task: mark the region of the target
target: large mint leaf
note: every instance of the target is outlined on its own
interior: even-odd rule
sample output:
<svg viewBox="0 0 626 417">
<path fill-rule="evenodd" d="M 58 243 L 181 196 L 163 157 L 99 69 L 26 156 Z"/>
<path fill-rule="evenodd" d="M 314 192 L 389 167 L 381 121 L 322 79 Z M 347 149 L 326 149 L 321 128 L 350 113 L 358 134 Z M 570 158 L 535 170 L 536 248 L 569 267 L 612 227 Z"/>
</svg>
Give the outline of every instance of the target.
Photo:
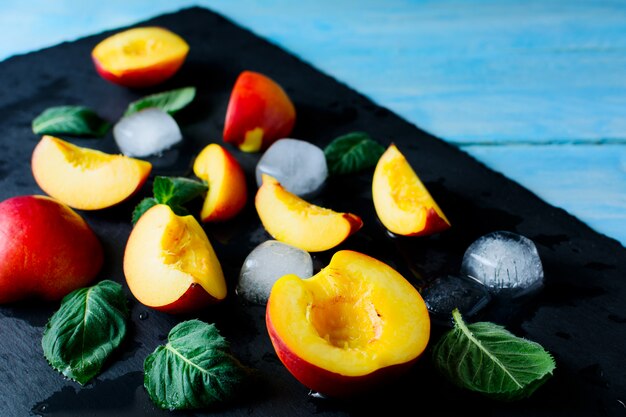
<svg viewBox="0 0 626 417">
<path fill-rule="evenodd" d="M 208 324 L 198 320 L 188 320 L 177 325 L 169 332 L 167 344 L 157 347 L 155 351 L 147 357 L 144 363 L 144 385 L 152 401 L 159 407 L 170 410 L 203 408 L 232 399 L 238 387 L 247 373 L 247 369 L 230 353 L 228 344 L 213 324 Z"/>
<path fill-rule="evenodd" d="M 58 310 L 50 319 L 44 331 L 42 342 L 44 356 L 52 367 L 67 377 L 81 384 L 85 384 L 99 373 L 104 363 L 110 355 L 121 343 L 126 333 L 126 321 L 128 317 L 127 300 L 120 284 L 106 279 L 93 286 L 76 290 L 64 297 Z"/>
<path fill-rule="evenodd" d="M 555 367 L 554 359 L 541 345 L 514 335 L 501 326 L 488 322 L 481 322 L 467 325 L 463 320 L 459 312 L 457 308 L 453 312 L 454 328 L 443 336 L 433 350 L 433 356 L 436 367 L 450 380 L 457 385 L 493 398 L 512 401 L 528 397 L 551 376 Z"/>
<path fill-rule="evenodd" d="M 47 109 L 34 119 L 32 123 L 32 129 L 35 134 L 62 135 L 74 136 L 101 137 L 107 132 L 111 125 L 92 110 L 86 107 L 80 106 L 55 106 Z"/>
<path fill-rule="evenodd" d="M 353 132 L 334 139 L 324 150 L 330 175 L 347 174 L 357 172 L 375 166 L 379 159 L 385 151 L 384 147 L 370 137 L 367 133 L 361 132 Z"/>
<path fill-rule="evenodd" d="M 182 109 L 192 102 L 195 97 L 196 91 L 195 87 L 186 87 L 159 93 L 147 96 L 134 102 L 130 103 L 123 116 L 127 116 L 147 108 L 158 108 L 167 113 L 173 114 Z"/>
</svg>

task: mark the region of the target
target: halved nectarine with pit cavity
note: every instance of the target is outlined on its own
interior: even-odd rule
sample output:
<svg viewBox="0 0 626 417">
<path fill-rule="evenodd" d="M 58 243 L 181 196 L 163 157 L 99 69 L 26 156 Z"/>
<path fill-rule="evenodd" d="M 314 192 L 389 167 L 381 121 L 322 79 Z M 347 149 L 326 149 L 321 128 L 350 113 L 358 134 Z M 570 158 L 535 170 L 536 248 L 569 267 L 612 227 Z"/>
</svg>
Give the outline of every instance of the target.
<svg viewBox="0 0 626 417">
<path fill-rule="evenodd" d="M 450 223 L 429 192 L 403 155 L 393 143 L 387 149 L 377 163 L 373 177 L 372 192 L 374 206 L 379 219 L 388 230 L 398 235 L 413 236 L 424 236 L 444 231 L 450 227 Z"/>
<path fill-rule="evenodd" d="M 120 155 L 107 154 L 96 150 L 77 146 L 58 138 L 46 135 L 42 138 L 33 151 L 31 163 L 32 170 L 35 180 L 44 192 L 75 209 L 94 210 L 110 207 L 127 199 L 136 193 L 146 181 L 153 167 L 149 162 Z"/>
<path fill-rule="evenodd" d="M 194 162 L 193 169 L 196 176 L 208 183 L 208 191 L 200 215 L 202 222 L 224 221 L 236 216 L 245 206 L 247 198 L 247 188 L 245 175 L 239 163 L 228 151 L 218 144 L 213 143 L 205 147 L 198 155 Z"/>
<path fill-rule="evenodd" d="M 277 240 L 297 247 L 305 251 L 316 252 L 328 250 L 338 245 L 361 228 L 363 224 L 361 218 L 355 214 L 338 212 L 312 204 L 289 192 L 274 178 L 266 174 L 262 174 L 262 183 L 257 192 L 255 200 L 255 205 L 261 221 L 267 232 Z"/>
<path fill-rule="evenodd" d="M 426 349 L 430 335 L 430 319 L 425 303 L 417 290 L 399 273 L 384 263 L 358 252 L 343 250 L 334 254 L 329 265 L 311 278 L 305 279 L 292 275 L 283 276 L 273 285 L 266 310 L 266 323 L 269 335 L 278 357 L 295 378 L 311 390 L 333 397 L 341 397 L 361 393 L 391 381 L 409 369 Z"/>
<path fill-rule="evenodd" d="M 131 87 L 145 87 L 157 85 L 172 77 L 180 68 L 186 59 L 190 46 L 178 35 L 164 28 L 158 27 L 141 27 L 123 31 L 109 37 L 100 42 L 92 51 L 92 59 L 98 72 L 103 78 L 116 84 Z"/>
<path fill-rule="evenodd" d="M 125 277 L 132 294 L 143 304 L 158 310 L 171 313 L 182 313 L 192 311 L 223 300 L 227 294 L 227 288 L 220 263 L 205 232 L 192 215 L 177 216 L 168 205 L 157 204 L 144 213 L 134 227 L 127 242 L 123 263 Z"/>
<path fill-rule="evenodd" d="M 223 134 L 224 141 L 235 144 L 244 152 L 255 152 L 266 149 L 276 140 L 288 136 L 294 127 L 296 116 L 295 107 L 289 97 L 280 85 L 265 75 L 251 71 L 245 71 L 240 74 L 233 87 L 227 109 Z"/>
</svg>

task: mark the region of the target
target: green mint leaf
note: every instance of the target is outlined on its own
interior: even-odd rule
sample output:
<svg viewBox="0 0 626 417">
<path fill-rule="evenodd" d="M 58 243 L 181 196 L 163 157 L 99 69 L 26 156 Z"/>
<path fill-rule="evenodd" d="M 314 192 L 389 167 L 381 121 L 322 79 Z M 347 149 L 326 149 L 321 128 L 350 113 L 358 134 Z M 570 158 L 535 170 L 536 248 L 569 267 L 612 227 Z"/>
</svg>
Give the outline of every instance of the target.
<svg viewBox="0 0 626 417">
<path fill-rule="evenodd" d="M 433 349 L 433 356 L 436 368 L 452 382 L 459 386 L 485 395 L 498 400 L 511 401 L 528 397 L 552 375 L 555 365 L 553 357 L 540 344 L 515 336 L 501 326 L 488 322 L 481 322 L 467 325 L 463 320 L 459 312 L 456 308 L 453 312 L 454 328 L 444 335 Z"/>
<path fill-rule="evenodd" d="M 49 108 L 43 112 L 32 121 L 32 129 L 35 134 L 61 135 L 95 137 L 101 137 L 105 135 L 111 125 L 92 110 L 88 108 L 80 106 L 59 106 Z"/>
<path fill-rule="evenodd" d="M 324 151 L 330 175 L 340 175 L 353 173 L 375 166 L 379 159 L 385 151 L 384 147 L 374 140 L 365 132 L 353 132 L 348 134 L 338 137 L 325 147 Z"/>
<path fill-rule="evenodd" d="M 140 217 L 149 209 L 159 203 L 153 198 L 145 198 L 140 201 L 133 211 L 132 216 L 132 221 L 133 225 L 136 224 Z"/>
<path fill-rule="evenodd" d="M 208 188 L 206 184 L 202 182 L 182 177 L 171 177 L 157 176 L 154 181 L 153 188 L 154 197 L 158 203 L 169 205 L 173 210 L 174 207 L 183 208 L 181 206 L 206 192 Z"/>
<path fill-rule="evenodd" d="M 152 401 L 161 408 L 170 410 L 181 409 L 199 409 L 232 399 L 248 371 L 230 352 L 228 343 L 219 333 L 215 326 L 198 320 L 188 320 L 177 325 L 169 332 L 167 344 L 159 346 L 144 360 L 144 385 Z"/>
<path fill-rule="evenodd" d="M 123 116 L 127 116 L 147 108 L 158 108 L 172 115 L 185 107 L 192 102 L 196 94 L 196 87 L 186 87 L 159 93 L 147 96 L 129 104 Z"/>
<path fill-rule="evenodd" d="M 55 312 L 47 324 L 42 339 L 42 345 L 45 358 L 53 368 L 67 377 L 83 385 L 96 376 L 109 356 L 121 343 L 126 333 L 126 321 L 128 317 L 127 299 L 120 284 L 109 280 L 104 280 L 93 286 L 75 290 L 63 298 L 59 310 Z"/>
</svg>

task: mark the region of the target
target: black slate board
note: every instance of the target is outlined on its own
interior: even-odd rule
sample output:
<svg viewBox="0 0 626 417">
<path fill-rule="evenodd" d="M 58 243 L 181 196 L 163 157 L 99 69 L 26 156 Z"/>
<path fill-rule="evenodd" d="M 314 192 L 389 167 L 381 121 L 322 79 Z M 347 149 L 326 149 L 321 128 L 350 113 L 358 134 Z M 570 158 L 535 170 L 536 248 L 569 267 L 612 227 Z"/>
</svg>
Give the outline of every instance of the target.
<svg viewBox="0 0 626 417">
<path fill-rule="evenodd" d="M 250 69 L 267 74 L 284 86 L 296 104 L 299 119 L 293 136 L 324 146 L 337 135 L 363 129 L 386 145 L 395 142 L 418 173 L 453 224 L 451 231 L 429 238 L 391 239 L 377 220 L 371 202 L 371 171 L 335 179 L 315 202 L 342 211 L 351 211 L 363 216 L 365 227 L 339 247 L 362 251 L 392 265 L 417 286 L 440 275 L 458 272 L 463 251 L 474 239 L 493 230 L 510 230 L 527 236 L 536 242 L 545 268 L 546 286 L 540 293 L 517 305 L 495 302 L 482 317 L 505 325 L 516 334 L 538 342 L 553 354 L 558 365 L 554 376 L 528 400 L 501 404 L 453 387 L 433 370 L 428 351 L 407 376 L 373 395 L 347 402 L 313 399 L 278 361 L 264 328 L 264 307 L 243 305 L 232 292 L 243 260 L 252 247 L 269 238 L 260 225 L 252 203 L 239 218 L 225 225 L 204 225 L 223 265 L 231 292 L 227 301 L 196 315 L 175 317 L 147 309 L 128 295 L 132 308 L 129 338 L 99 376 L 85 388 L 64 379 L 44 361 L 40 344 L 44 324 L 59 305 L 30 301 L 0 307 L 0 416 L 14 417 L 30 415 L 63 416 L 155 416 L 172 414 L 154 408 L 143 388 L 142 364 L 145 357 L 164 341 L 173 324 L 193 316 L 216 324 L 242 362 L 258 370 L 258 378 L 236 403 L 199 413 L 183 412 L 174 415 L 253 415 L 264 416 L 405 414 L 410 415 L 453 415 L 469 412 L 487 416 L 567 416 L 624 415 L 626 398 L 626 293 L 626 250 L 616 241 L 596 233 L 564 211 L 546 204 L 526 189 L 491 170 L 458 149 L 426 133 L 284 51 L 207 10 L 196 7 L 141 23 L 162 25 L 182 35 L 191 45 L 190 55 L 179 74 L 165 84 L 150 90 L 135 91 L 109 84 L 97 76 L 90 61 L 90 51 L 96 43 L 116 30 L 0 62 L 0 77 L 4 87 L 0 99 L 1 138 L 0 143 L 0 200 L 23 194 L 41 194 L 30 172 L 30 155 L 39 138 L 30 131 L 31 120 L 44 109 L 53 105 L 84 104 L 115 122 L 129 102 L 145 94 L 188 85 L 198 86 L 198 99 L 178 116 L 185 138 L 183 145 L 154 160 L 153 175 L 191 176 L 191 159 L 209 142 L 221 142 L 221 132 L 230 89 L 240 71 Z M 121 257 L 131 227 L 130 214 L 135 204 L 152 190 L 150 181 L 133 200 L 112 209 L 81 213 L 97 233 L 106 247 L 106 265 L 98 279 L 111 278 L 125 285 Z M 253 170 L 258 157 L 229 148 L 243 165 L 250 181 L 251 199 L 254 191 Z M 111 134 L 103 140 L 72 140 L 78 144 L 117 153 Z M 316 265 L 326 265 L 332 252 L 315 255 Z M 430 347 L 445 328 L 434 325 Z"/>
</svg>

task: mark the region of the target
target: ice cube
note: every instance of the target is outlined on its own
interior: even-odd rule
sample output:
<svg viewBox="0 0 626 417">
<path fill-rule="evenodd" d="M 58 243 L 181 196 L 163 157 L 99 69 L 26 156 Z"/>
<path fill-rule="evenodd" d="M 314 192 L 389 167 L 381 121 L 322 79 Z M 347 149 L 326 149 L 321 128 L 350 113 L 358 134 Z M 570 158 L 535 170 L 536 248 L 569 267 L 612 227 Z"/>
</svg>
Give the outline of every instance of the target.
<svg viewBox="0 0 626 417">
<path fill-rule="evenodd" d="M 117 122 L 113 130 L 113 134 L 116 142 L 119 148 L 124 155 L 134 157 L 144 157 L 158 154 L 168 149 L 182 140 L 182 134 L 178 125 L 174 118 L 167 113 L 157 108 L 148 108 L 124 117 Z"/>
<path fill-rule="evenodd" d="M 436 279 L 420 292 L 433 319 L 445 324 L 450 324 L 452 311 L 457 307 L 464 317 L 471 317 L 475 315 L 485 307 L 489 302 L 491 298 L 485 286 L 481 283 L 471 278 L 448 275 Z"/>
<path fill-rule="evenodd" d="M 236 291 L 237 295 L 251 303 L 263 305 L 267 303 L 273 284 L 281 277 L 288 274 L 294 274 L 302 278 L 309 278 L 313 273 L 313 263 L 309 253 L 293 246 L 274 240 L 268 240 L 255 247 L 247 256 L 242 266 Z"/>
<path fill-rule="evenodd" d="M 267 174 L 275 178 L 289 191 L 303 198 L 313 197 L 320 192 L 328 175 L 328 168 L 323 150 L 317 146 L 302 140 L 286 138 L 277 141 L 266 150 L 256 166 L 256 180 L 258 185 L 262 185 L 262 174 Z"/>
<path fill-rule="evenodd" d="M 496 294 L 500 293 L 512 296 L 520 296 L 533 292 L 542 286 L 544 276 L 542 264 L 535 244 L 527 237 L 508 231 L 495 231 L 480 237 L 467 248 L 462 261 L 461 273 L 482 282 L 490 291 Z"/>
</svg>

